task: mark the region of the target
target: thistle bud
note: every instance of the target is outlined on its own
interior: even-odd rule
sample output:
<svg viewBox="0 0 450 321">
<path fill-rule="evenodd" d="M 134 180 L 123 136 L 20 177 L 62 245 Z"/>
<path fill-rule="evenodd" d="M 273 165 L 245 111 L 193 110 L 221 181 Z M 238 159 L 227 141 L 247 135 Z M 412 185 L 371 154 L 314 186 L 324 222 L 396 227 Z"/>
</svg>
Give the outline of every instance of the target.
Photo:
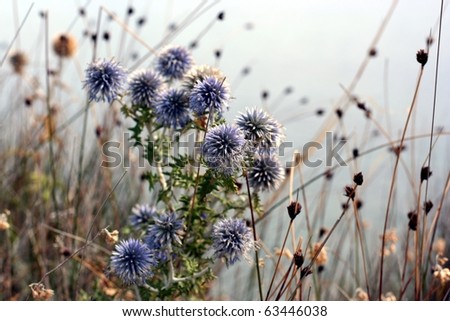
<svg viewBox="0 0 450 321">
<path fill-rule="evenodd" d="M 289 216 L 292 219 L 290 220 L 294 220 L 297 215 L 301 212 L 301 209 L 302 207 L 300 203 L 296 201 L 292 201 L 287 208 Z"/>
<path fill-rule="evenodd" d="M 428 180 L 428 179 L 432 174 L 432 172 L 428 166 L 426 166 L 422 168 L 421 171 L 420 175 L 421 181 L 422 183 L 424 180 Z"/>
<path fill-rule="evenodd" d="M 428 53 L 424 50 L 422 49 L 418 51 L 416 55 L 417 62 L 421 64 L 423 68 L 426 63 L 427 63 L 428 59 Z"/>
<path fill-rule="evenodd" d="M 354 183 L 360 186 L 361 185 L 363 184 L 363 176 L 361 172 L 360 172 L 356 174 L 355 174 L 353 178 Z"/>
</svg>

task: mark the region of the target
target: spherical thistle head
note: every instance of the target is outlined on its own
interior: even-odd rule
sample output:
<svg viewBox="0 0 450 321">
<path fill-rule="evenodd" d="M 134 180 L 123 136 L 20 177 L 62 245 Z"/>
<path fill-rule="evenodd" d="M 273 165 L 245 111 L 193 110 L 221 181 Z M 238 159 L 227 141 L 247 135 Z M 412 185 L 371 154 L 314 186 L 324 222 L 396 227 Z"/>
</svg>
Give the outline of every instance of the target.
<svg viewBox="0 0 450 321">
<path fill-rule="evenodd" d="M 250 262 L 251 259 L 249 253 L 255 249 L 255 244 L 253 239 L 251 230 L 243 220 L 232 218 L 227 218 L 219 221 L 213 226 L 212 239 L 213 243 L 212 245 L 214 252 L 214 256 L 217 258 L 224 258 L 227 266 L 232 265 L 243 257 Z"/>
<path fill-rule="evenodd" d="M 184 89 L 189 92 L 193 90 L 196 84 L 203 81 L 209 77 L 214 77 L 218 79 L 224 79 L 225 77 L 221 71 L 217 68 L 207 65 L 195 65 L 187 72 L 182 81 L 182 85 Z"/>
<path fill-rule="evenodd" d="M 156 122 L 162 125 L 162 126 L 176 129 L 183 128 L 191 121 L 189 106 L 189 100 L 188 96 L 186 92 L 182 90 L 172 88 L 161 93 L 155 102 L 155 106 Z"/>
<path fill-rule="evenodd" d="M 89 100 L 101 101 L 110 103 L 117 98 L 123 93 L 125 86 L 127 75 L 123 67 L 113 60 L 99 59 L 91 63 L 90 63 L 85 71 L 85 75 L 84 88 L 87 88 Z"/>
<path fill-rule="evenodd" d="M 178 217 L 176 213 L 172 212 L 173 213 L 163 214 L 155 218 L 154 224 L 150 225 L 147 231 L 145 238 L 145 242 L 148 244 L 152 244 L 159 245 L 159 247 L 165 247 L 172 244 L 182 245 L 182 238 L 184 234 L 184 221 Z"/>
<path fill-rule="evenodd" d="M 250 141 L 253 146 L 266 147 L 273 147 L 278 146 L 282 139 L 283 135 L 281 124 L 270 115 L 261 109 L 254 108 L 248 109 L 243 113 L 240 114 L 236 120 L 236 124 L 244 133 L 246 140 Z"/>
<path fill-rule="evenodd" d="M 142 241 L 131 238 L 130 239 L 124 240 L 115 246 L 115 250 L 112 253 L 110 265 L 112 272 L 122 280 L 127 285 L 135 284 L 140 285 L 144 283 L 146 279 L 153 275 L 152 267 L 153 269 L 158 263 L 152 251 L 143 243 Z"/>
<path fill-rule="evenodd" d="M 228 85 L 223 78 L 219 79 L 213 76 L 210 76 L 199 82 L 195 85 L 190 94 L 189 103 L 191 110 L 198 116 L 208 113 L 217 112 L 220 116 L 226 108 L 227 110 L 230 97 Z"/>
<path fill-rule="evenodd" d="M 22 74 L 25 68 L 28 63 L 28 59 L 26 54 L 24 52 L 18 51 L 13 53 L 9 56 L 9 61 L 15 73 L 20 74 Z"/>
<path fill-rule="evenodd" d="M 154 103 L 158 96 L 163 84 L 161 77 L 153 71 L 146 69 L 148 70 L 139 70 L 132 73 L 129 78 L 128 83 L 128 89 L 130 93 L 131 101 L 133 105 L 139 105 L 144 106 L 148 108 L 152 107 Z"/>
<path fill-rule="evenodd" d="M 208 131 L 205 137 L 202 148 L 202 154 L 209 168 L 213 169 L 221 173 L 228 175 L 241 170 L 244 159 L 243 151 L 245 142 L 244 135 L 240 129 L 233 125 L 227 124 L 224 124 L 217 126 Z"/>
<path fill-rule="evenodd" d="M 56 55 L 62 58 L 69 58 L 74 56 L 76 52 L 77 48 L 77 43 L 76 39 L 73 35 L 65 33 L 64 33 L 55 37 L 53 41 L 53 51 L 54 51 Z"/>
<path fill-rule="evenodd" d="M 170 80 L 177 79 L 182 79 L 183 77 L 190 68 L 193 62 L 192 57 L 190 53 L 186 48 L 179 46 L 173 46 L 165 48 L 161 51 L 157 58 L 156 65 L 156 69 L 161 75 Z"/>
<path fill-rule="evenodd" d="M 153 207 L 148 204 L 136 204 L 132 209 L 132 213 L 129 217 L 129 221 L 131 225 L 134 229 L 138 230 L 142 228 L 146 228 L 153 220 L 157 214 L 157 211 L 155 207 Z"/>
<path fill-rule="evenodd" d="M 275 154 L 271 153 L 261 153 L 256 155 L 251 166 L 248 171 L 248 177 L 250 186 L 254 188 L 256 192 L 257 191 L 267 191 L 274 190 L 278 189 L 280 185 L 284 180 L 285 177 L 284 172 L 285 172 L 278 158 Z"/>
</svg>

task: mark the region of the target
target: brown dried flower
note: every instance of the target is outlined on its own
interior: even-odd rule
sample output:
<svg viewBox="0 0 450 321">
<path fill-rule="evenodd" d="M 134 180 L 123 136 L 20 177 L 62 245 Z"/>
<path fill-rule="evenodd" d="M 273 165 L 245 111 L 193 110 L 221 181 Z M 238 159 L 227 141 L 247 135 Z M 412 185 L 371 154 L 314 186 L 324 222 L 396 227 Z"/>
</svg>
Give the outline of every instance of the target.
<svg viewBox="0 0 450 321">
<path fill-rule="evenodd" d="M 68 58 L 74 56 L 75 53 L 77 49 L 77 42 L 74 36 L 66 33 L 64 33 L 59 35 L 54 39 L 53 44 L 53 49 L 56 55 L 62 58 Z"/>
<path fill-rule="evenodd" d="M 50 289 L 46 289 L 43 283 L 33 283 L 29 285 L 29 286 L 32 292 L 32 295 L 35 300 L 44 301 L 46 301 L 50 299 L 54 296 L 54 291 Z"/>
</svg>

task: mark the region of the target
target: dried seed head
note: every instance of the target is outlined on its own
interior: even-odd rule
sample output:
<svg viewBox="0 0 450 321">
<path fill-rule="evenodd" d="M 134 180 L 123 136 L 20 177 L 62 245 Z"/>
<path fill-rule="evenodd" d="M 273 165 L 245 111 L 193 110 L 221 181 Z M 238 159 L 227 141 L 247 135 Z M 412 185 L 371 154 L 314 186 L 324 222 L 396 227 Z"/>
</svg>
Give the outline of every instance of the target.
<svg viewBox="0 0 450 321">
<path fill-rule="evenodd" d="M 369 56 L 371 57 L 375 57 L 377 55 L 377 51 L 376 48 L 371 48 L 368 53 Z"/>
<path fill-rule="evenodd" d="M 353 186 L 347 185 L 344 189 L 345 193 L 344 195 L 349 198 L 353 200 L 354 200 L 355 194 L 355 188 Z"/>
<path fill-rule="evenodd" d="M 417 52 L 416 56 L 417 62 L 421 64 L 423 68 L 426 63 L 427 63 L 428 59 L 428 54 L 425 50 L 421 49 Z"/>
<path fill-rule="evenodd" d="M 384 236 L 385 244 L 385 246 L 383 250 L 384 252 L 384 256 L 388 256 L 396 252 L 396 243 L 398 242 L 398 238 L 397 234 L 396 229 L 389 229 L 391 230 L 387 230 Z M 382 238 L 382 236 L 379 237 Z"/>
<path fill-rule="evenodd" d="M 361 102 L 357 102 L 357 107 L 362 110 L 365 111 L 366 111 L 366 107 L 365 103 Z"/>
<path fill-rule="evenodd" d="M 409 220 L 408 225 L 408 226 L 411 230 L 416 231 L 417 227 L 417 221 L 418 217 L 416 212 L 414 211 L 412 211 L 407 214 Z"/>
<path fill-rule="evenodd" d="M 319 238 L 321 238 L 330 231 L 326 228 L 325 227 L 321 227 L 319 231 Z"/>
<path fill-rule="evenodd" d="M 358 172 L 360 173 L 355 174 L 353 178 L 354 183 L 359 186 L 363 184 L 363 177 L 362 172 Z"/>
<path fill-rule="evenodd" d="M 359 210 L 361 207 L 362 209 L 363 203 L 360 199 L 356 199 L 355 202 L 356 208 Z"/>
<path fill-rule="evenodd" d="M 333 173 L 331 170 L 327 170 L 325 174 L 325 178 L 328 180 L 331 180 L 332 179 L 334 174 Z"/>
<path fill-rule="evenodd" d="M 428 166 L 426 166 L 422 168 L 421 171 L 420 175 L 421 181 L 422 183 L 424 180 L 428 180 L 429 176 L 430 178 L 432 174 L 432 172 Z"/>
<path fill-rule="evenodd" d="M 321 243 L 315 243 L 313 247 L 313 250 L 309 252 L 309 255 L 311 259 L 315 257 L 317 254 L 317 256 L 314 262 L 318 266 L 323 266 L 327 263 L 328 259 L 327 252 L 326 248 L 324 247 L 321 248 Z"/>
<path fill-rule="evenodd" d="M 20 74 L 22 74 L 25 68 L 28 63 L 28 59 L 25 53 L 18 51 L 14 53 L 9 57 L 9 61 L 15 73 Z"/>
<path fill-rule="evenodd" d="M 369 300 L 369 296 L 368 296 L 367 292 L 366 292 L 362 289 L 361 288 L 357 288 L 354 295 L 353 300 L 358 301 L 367 301 Z"/>
<path fill-rule="evenodd" d="M 267 90 L 263 90 L 261 94 L 261 98 L 264 100 L 267 100 L 269 96 L 269 92 Z"/>
<path fill-rule="evenodd" d="M 137 22 L 137 26 L 139 27 L 143 26 L 146 22 L 146 18 L 144 17 L 142 17 L 138 19 Z"/>
<path fill-rule="evenodd" d="M 423 208 L 425 212 L 425 214 L 428 214 L 431 210 L 433 208 L 433 204 L 432 201 L 429 200 L 429 201 L 424 202 Z"/>
<path fill-rule="evenodd" d="M 294 264 L 298 267 L 296 268 L 301 268 L 304 262 L 304 257 L 301 249 L 300 249 L 294 253 L 294 258 L 293 256 L 294 262 Z"/>
<path fill-rule="evenodd" d="M 446 242 L 444 238 L 438 238 L 433 244 L 433 251 L 434 251 L 439 255 L 443 255 L 445 251 L 446 246 Z"/>
<path fill-rule="evenodd" d="M 305 267 L 301 269 L 301 271 L 300 275 L 301 279 L 311 274 L 312 274 L 312 272 L 310 268 L 306 267 Z"/>
<path fill-rule="evenodd" d="M 448 268 L 443 268 L 445 269 L 439 268 L 441 269 L 436 269 L 433 274 L 434 278 L 442 285 L 440 286 L 444 286 L 448 283 L 450 283 L 450 269 Z"/>
<path fill-rule="evenodd" d="M 274 250 L 275 255 L 279 256 L 283 256 L 289 259 L 293 259 L 294 257 L 294 256 L 290 250 L 286 248 L 285 247 L 282 251 L 280 248 L 275 248 L 275 252 Z"/>
<path fill-rule="evenodd" d="M 5 210 L 4 212 L 0 214 L 0 231 L 9 229 L 10 227 L 10 223 L 9 225 L 7 216 L 8 217 L 10 213 L 9 210 Z"/>
<path fill-rule="evenodd" d="M 392 292 L 388 292 L 384 295 L 385 294 L 382 294 L 381 299 L 383 301 L 397 301 L 396 297 L 395 296 Z"/>
<path fill-rule="evenodd" d="M 103 34 L 103 40 L 105 41 L 109 41 L 110 39 L 110 33 L 107 31 L 106 30 Z"/>
<path fill-rule="evenodd" d="M 288 213 L 291 220 L 294 220 L 297 215 L 301 212 L 302 207 L 300 203 L 296 201 L 292 201 L 287 207 Z"/>
<path fill-rule="evenodd" d="M 106 228 L 102 230 L 105 235 L 105 240 L 107 244 L 112 245 L 118 242 L 119 238 L 119 231 L 117 230 L 113 230 L 115 231 L 109 232 Z"/>
<path fill-rule="evenodd" d="M 46 301 L 48 300 L 54 296 L 54 291 L 50 289 L 46 289 L 44 285 L 41 283 L 33 283 L 29 285 L 30 289 L 31 289 L 32 295 L 35 300 Z"/>
<path fill-rule="evenodd" d="M 53 41 L 53 49 L 56 55 L 62 58 L 68 58 L 74 56 L 75 53 L 77 49 L 77 42 L 74 36 L 69 34 L 64 33 L 66 34 L 61 34 L 56 37 Z"/>
</svg>

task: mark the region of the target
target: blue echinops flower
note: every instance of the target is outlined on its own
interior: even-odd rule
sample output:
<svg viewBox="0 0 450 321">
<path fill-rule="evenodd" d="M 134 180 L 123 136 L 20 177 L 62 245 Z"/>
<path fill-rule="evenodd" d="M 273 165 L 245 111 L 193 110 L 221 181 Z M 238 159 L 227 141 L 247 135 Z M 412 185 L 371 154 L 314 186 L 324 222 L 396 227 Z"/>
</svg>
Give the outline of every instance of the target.
<svg viewBox="0 0 450 321">
<path fill-rule="evenodd" d="M 227 265 L 232 265 L 243 257 L 248 260 L 250 260 L 249 252 L 256 248 L 252 235 L 252 231 L 243 220 L 232 218 L 227 218 L 219 221 L 213 226 L 212 238 L 213 242 L 212 246 L 214 250 L 214 256 L 217 258 L 224 258 Z"/>
<path fill-rule="evenodd" d="M 225 174 L 230 175 L 235 172 L 242 170 L 242 167 L 244 159 L 244 154 L 243 152 L 245 141 L 244 135 L 240 129 L 233 125 L 223 124 L 212 128 L 208 131 L 205 137 L 202 148 L 202 154 L 208 166 L 212 169 Z"/>
<path fill-rule="evenodd" d="M 93 101 L 101 101 L 110 103 L 122 94 L 124 91 L 127 75 L 123 67 L 113 60 L 99 59 L 90 63 L 85 71 L 85 79 L 83 88 L 87 88 L 89 100 Z"/>
<path fill-rule="evenodd" d="M 112 253 L 110 266 L 113 273 L 121 279 L 127 285 L 135 284 L 139 285 L 144 283 L 147 278 L 153 276 L 153 272 L 152 269 L 158 264 L 153 251 L 148 248 L 144 243 L 135 239 L 131 238 L 123 241 L 116 245 L 114 250 Z"/>
</svg>

